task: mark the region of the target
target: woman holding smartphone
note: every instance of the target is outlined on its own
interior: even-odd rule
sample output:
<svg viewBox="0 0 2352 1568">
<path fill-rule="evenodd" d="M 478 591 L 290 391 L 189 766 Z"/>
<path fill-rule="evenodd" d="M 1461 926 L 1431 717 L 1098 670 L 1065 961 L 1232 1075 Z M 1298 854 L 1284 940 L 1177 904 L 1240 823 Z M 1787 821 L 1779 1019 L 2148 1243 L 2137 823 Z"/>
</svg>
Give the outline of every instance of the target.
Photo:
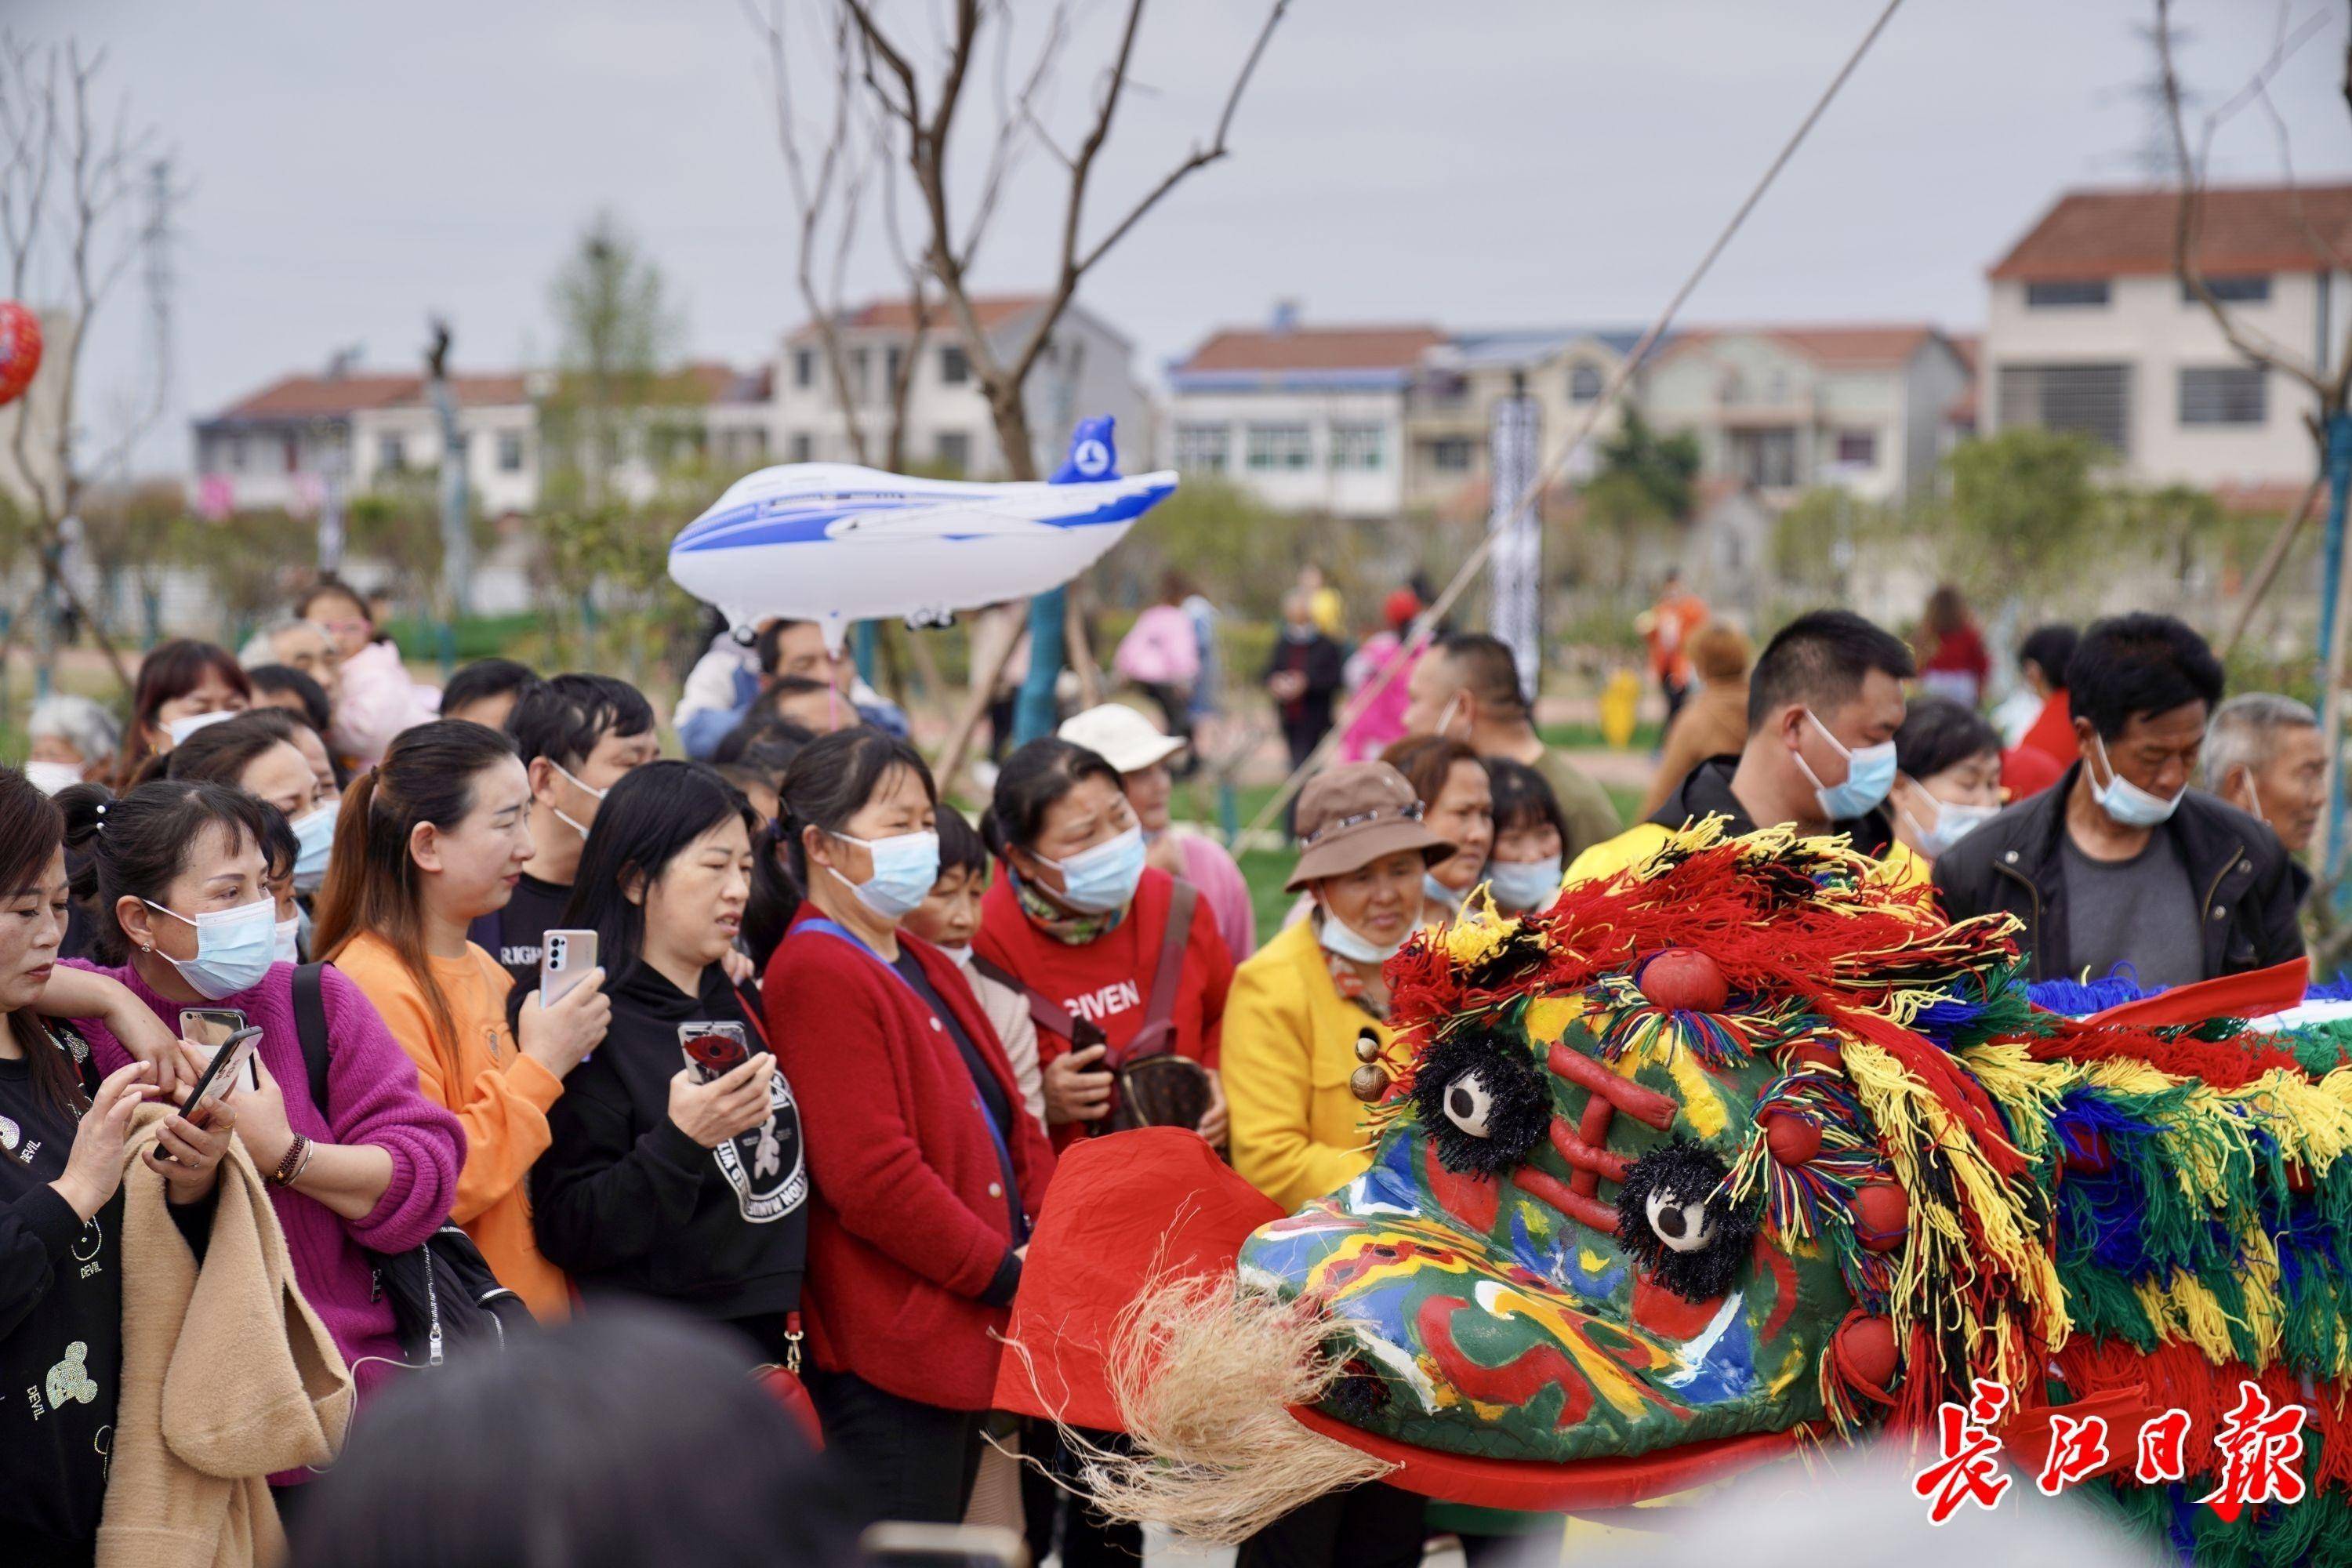
<svg viewBox="0 0 2352 1568">
<path fill-rule="evenodd" d="M 562 1092 L 564 1079 L 603 1037 L 611 1011 L 599 968 L 551 1006 L 541 1007 L 536 989 L 524 999 L 518 1027 L 509 1027 L 506 1003 L 513 980 L 495 958 L 467 938 L 472 921 L 504 905 L 531 855 L 528 782 L 513 744 L 502 732 L 464 721 L 440 721 L 406 729 L 346 794 L 318 910 L 317 949 L 373 1003 L 415 1065 L 425 1095 L 457 1114 L 467 1140 L 450 1216 L 473 1238 L 494 1274 L 543 1321 L 565 1315 L 570 1295 L 562 1271 L 541 1254 L 533 1235 L 524 1179 L 550 1142 L 547 1112 Z"/>
<path fill-rule="evenodd" d="M 401 1358 L 392 1304 L 375 1292 L 368 1251 L 400 1252 L 416 1247 L 445 1221 L 457 1184 L 462 1138 L 455 1117 L 418 1094 L 415 1071 L 366 998 L 341 974 L 326 973 L 320 991 L 331 1049 L 326 1105 L 313 1102 L 291 994 L 292 965 L 273 961 L 275 911 L 265 846 L 276 825 L 273 809 L 244 792 L 208 783 L 153 781 L 117 799 L 95 785 L 63 792 L 67 849 L 84 859 L 74 890 L 93 912 L 100 956 L 121 961 L 112 968 L 59 967 L 52 977 L 41 1010 L 81 1017 L 100 1070 L 111 1073 L 137 1056 L 152 1068 L 170 1063 L 183 1093 L 192 1084 L 173 1043 L 184 1010 L 233 1009 L 260 1031 L 255 1085 L 236 1090 L 236 1133 L 267 1181 L 299 1286 L 351 1367 L 362 1400 Z"/>
<path fill-rule="evenodd" d="M 947 1523 L 961 1518 L 980 1458 L 983 1416 L 992 1401 L 999 1349 L 1030 1227 L 1054 1165 L 1045 1133 L 1026 1113 L 1001 1044 L 951 958 L 899 930 L 938 879 L 937 793 L 927 765 L 908 743 L 861 727 L 823 736 L 800 752 L 780 782 L 780 816 L 757 850 L 748 919 L 755 957 L 772 949 L 762 981 L 769 1037 L 802 1110 L 814 1195 L 810 1216 L 808 1321 L 816 1370 L 808 1378 L 831 1453 L 843 1458 L 865 1518 Z"/>
<path fill-rule="evenodd" d="M 707 764 L 670 760 L 640 765 L 613 784 L 588 835 L 563 926 L 595 931 L 612 984 L 612 1019 L 604 1044 L 566 1079 L 565 1092 L 549 1111 L 551 1143 L 531 1172 L 532 1220 L 541 1250 L 590 1296 L 603 1290 L 656 1298 L 741 1331 L 770 1361 L 793 1365 L 806 1237 L 808 1181 L 796 1105 L 767 1047 L 757 1005 L 729 978 L 723 962 L 737 938 L 750 889 L 752 815 L 746 800 Z M 682 1045 L 688 1034 L 711 1039 L 740 1061 L 712 1077 L 689 1062 Z"/>
<path fill-rule="evenodd" d="M 218 1165 L 233 1136 L 234 1110 L 221 1105 L 198 1128 L 175 1113 L 165 1119 L 155 1150 L 130 1163 L 125 1147 L 136 1109 L 159 1093 L 153 1071 L 142 1062 L 121 1062 L 101 1079 L 80 1038 L 46 1026 L 35 1012 L 56 964 L 68 901 L 62 819 L 55 805 L 15 769 L 0 769 L 0 1387 L 25 1391 L 26 1417 L 0 1421 L 0 1533 L 12 1563 L 89 1563 L 104 1498 L 122 1361 L 124 1180 L 162 1180 L 173 1218 L 201 1259 Z"/>
</svg>

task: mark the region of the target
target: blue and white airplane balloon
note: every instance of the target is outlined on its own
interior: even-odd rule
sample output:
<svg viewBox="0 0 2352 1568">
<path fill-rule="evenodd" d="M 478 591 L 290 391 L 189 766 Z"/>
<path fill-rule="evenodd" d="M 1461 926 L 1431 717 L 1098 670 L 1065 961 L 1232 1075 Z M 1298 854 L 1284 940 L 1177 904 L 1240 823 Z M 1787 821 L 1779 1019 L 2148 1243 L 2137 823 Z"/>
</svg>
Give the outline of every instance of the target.
<svg viewBox="0 0 2352 1568">
<path fill-rule="evenodd" d="M 1032 595 L 1067 583 L 1117 543 L 1139 515 L 1173 491 L 1179 476 L 1168 470 L 1124 479 L 1118 475 L 1110 417 L 1080 421 L 1065 462 L 1049 481 L 988 483 L 923 479 L 834 462 L 770 467 L 742 478 L 674 540 L 669 557 L 669 574 L 683 587 L 743 626 L 772 615 L 819 621 L 836 647 L 849 621 L 884 617 L 942 623 L 956 611 Z"/>
</svg>

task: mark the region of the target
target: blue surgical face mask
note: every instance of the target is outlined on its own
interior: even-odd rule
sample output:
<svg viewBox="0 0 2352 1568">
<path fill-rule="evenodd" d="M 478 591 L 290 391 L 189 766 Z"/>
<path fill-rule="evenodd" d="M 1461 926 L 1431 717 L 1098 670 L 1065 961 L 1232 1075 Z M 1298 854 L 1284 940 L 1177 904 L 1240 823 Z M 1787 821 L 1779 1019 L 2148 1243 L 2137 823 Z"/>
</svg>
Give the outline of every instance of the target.
<svg viewBox="0 0 2352 1568">
<path fill-rule="evenodd" d="M 1461 908 L 1465 895 L 1439 881 L 1432 873 L 1425 871 L 1423 879 L 1423 889 L 1425 900 L 1451 910 L 1457 910 Z"/>
<path fill-rule="evenodd" d="M 322 804 L 291 824 L 299 849 L 291 872 L 298 891 L 313 892 L 322 882 L 327 870 L 338 817 L 337 807 Z"/>
<path fill-rule="evenodd" d="M 277 919 L 275 900 L 268 896 L 230 910 L 209 911 L 192 920 L 151 900 L 143 900 L 151 910 L 192 926 L 198 931 L 198 952 L 194 960 L 169 959 L 183 979 L 208 1001 L 219 1001 L 253 988 L 265 977 L 275 957 Z"/>
<path fill-rule="evenodd" d="M 1799 752 L 1795 759 L 1815 788 L 1817 801 L 1826 819 L 1832 823 L 1859 817 L 1872 811 L 1886 799 L 1897 773 L 1896 749 L 1892 740 L 1856 749 L 1847 749 L 1809 708 L 1806 716 L 1825 739 L 1849 762 L 1848 776 L 1837 785 L 1823 785 Z"/>
<path fill-rule="evenodd" d="M 860 846 L 868 851 L 874 869 L 863 882 L 854 882 L 834 871 L 867 910 L 887 921 L 897 921 L 922 904 L 940 875 L 939 837 L 935 831 L 925 830 L 869 841 L 837 833 L 831 836 L 842 842 Z"/>
<path fill-rule="evenodd" d="M 1936 819 L 1931 825 L 1922 825 L 1916 816 L 1898 803 L 1898 807 L 1920 841 L 1923 851 L 1930 859 L 1940 858 L 1969 832 L 2000 813 L 2000 807 L 1977 805 L 1944 801 L 1929 795 L 1926 796 L 1935 805 Z M 1921 795 L 1927 795 L 1923 786 L 1919 786 Z"/>
<path fill-rule="evenodd" d="M 2109 776 L 2104 784 L 2093 774 L 2094 796 L 2099 805 L 2119 825 L 2137 828 L 2151 828 L 2164 824 L 2174 814 L 2186 788 L 2168 798 L 2158 796 L 2131 783 L 2114 769 L 2102 737 L 2095 736 L 2100 764 Z"/>
<path fill-rule="evenodd" d="M 1130 827 L 1116 837 L 1060 861 L 1040 857 L 1040 860 L 1060 872 L 1065 883 L 1057 898 L 1073 910 L 1084 913 L 1108 913 L 1123 909 L 1132 900 L 1146 864 L 1147 848 L 1139 827 Z"/>
<path fill-rule="evenodd" d="M 1375 942 L 1339 920 L 1328 906 L 1320 910 L 1318 926 L 1318 940 L 1324 949 L 1342 959 L 1360 963 L 1383 963 L 1400 951 L 1413 933 L 1411 925 L 1396 942 L 1385 945 Z"/>
<path fill-rule="evenodd" d="M 1533 911 L 1549 906 L 1559 890 L 1563 872 L 1562 857 L 1556 855 L 1541 860 L 1526 862 L 1491 862 L 1486 872 L 1492 893 L 1498 905 L 1514 911 Z"/>
</svg>

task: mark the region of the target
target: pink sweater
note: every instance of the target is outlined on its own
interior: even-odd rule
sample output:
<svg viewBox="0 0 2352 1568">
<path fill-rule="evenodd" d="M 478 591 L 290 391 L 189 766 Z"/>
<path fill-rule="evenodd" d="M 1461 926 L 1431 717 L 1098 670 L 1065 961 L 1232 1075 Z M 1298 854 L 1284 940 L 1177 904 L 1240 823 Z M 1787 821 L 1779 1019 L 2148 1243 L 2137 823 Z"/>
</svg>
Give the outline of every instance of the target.
<svg viewBox="0 0 2352 1568">
<path fill-rule="evenodd" d="M 362 1247 L 393 1254 L 420 1246 L 448 1216 L 464 1156 L 464 1137 L 456 1116 L 421 1095 L 415 1068 L 359 988 L 331 966 L 322 975 L 322 998 L 331 1044 L 328 1113 L 313 1105 L 291 1002 L 291 964 L 277 963 L 258 985 L 215 1005 L 238 1008 L 263 1031 L 257 1056 L 281 1089 L 291 1130 L 320 1142 L 379 1146 L 393 1159 L 392 1181 L 373 1212 L 349 1223 L 315 1200 L 282 1186 L 269 1189 L 299 1285 L 350 1365 L 363 1400 L 401 1355 L 389 1301 L 372 1301 L 372 1268 Z M 168 1025 L 176 1027 L 181 1005 L 160 997 L 128 966 L 108 967 L 76 960 L 68 962 L 122 982 Z M 76 1021 L 90 1042 L 101 1073 L 121 1067 L 131 1057 L 109 1029 L 93 1021 Z"/>
</svg>

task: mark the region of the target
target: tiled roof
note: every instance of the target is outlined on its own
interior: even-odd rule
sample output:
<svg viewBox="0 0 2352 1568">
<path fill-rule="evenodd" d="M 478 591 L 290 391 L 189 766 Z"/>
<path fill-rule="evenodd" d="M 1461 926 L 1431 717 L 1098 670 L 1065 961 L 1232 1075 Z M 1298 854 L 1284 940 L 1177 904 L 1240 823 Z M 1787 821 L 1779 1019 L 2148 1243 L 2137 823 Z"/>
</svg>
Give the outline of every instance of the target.
<svg viewBox="0 0 2352 1568">
<path fill-rule="evenodd" d="M 2069 191 L 1989 272 L 1994 280 L 2050 281 L 2171 272 L 2180 198 L 2177 189 Z M 2207 190 L 2200 201 L 2199 258 L 2205 273 L 2218 275 L 2341 268 L 2352 249 L 2352 184 L 2219 187 Z"/>
<path fill-rule="evenodd" d="M 1376 325 L 1346 327 L 1297 327 L 1284 331 L 1259 329 L 1227 329 L 1217 331 L 1171 370 L 1178 374 L 1404 370 L 1415 366 L 1425 352 L 1447 342 L 1444 333 L 1428 325 Z"/>
<path fill-rule="evenodd" d="M 424 402 L 425 380 L 420 374 L 353 374 L 336 376 L 290 375 L 223 410 L 216 417 L 225 420 L 286 420 L 342 416 L 355 412 Z M 458 375 L 453 378 L 461 406 L 517 405 L 529 401 L 524 377 L 519 374 Z"/>
<path fill-rule="evenodd" d="M 912 329 L 914 315 L 908 300 L 902 296 L 874 300 L 844 313 L 841 323 L 845 329 L 906 332 Z M 1048 303 L 1045 295 L 973 296 L 971 306 L 983 331 L 988 332 Z M 955 315 L 943 301 L 932 306 L 927 331 L 952 334 L 958 331 Z M 804 322 L 789 335 L 793 342 L 815 335 L 815 323 Z"/>
<path fill-rule="evenodd" d="M 1674 355 L 1697 351 L 1727 338 L 1745 336 L 1769 338 L 1828 369 L 1895 368 L 1906 363 L 1923 343 L 1940 335 L 1934 326 L 1923 323 L 1840 325 L 1776 325 L 1694 328 L 1682 332 L 1665 354 Z"/>
</svg>

